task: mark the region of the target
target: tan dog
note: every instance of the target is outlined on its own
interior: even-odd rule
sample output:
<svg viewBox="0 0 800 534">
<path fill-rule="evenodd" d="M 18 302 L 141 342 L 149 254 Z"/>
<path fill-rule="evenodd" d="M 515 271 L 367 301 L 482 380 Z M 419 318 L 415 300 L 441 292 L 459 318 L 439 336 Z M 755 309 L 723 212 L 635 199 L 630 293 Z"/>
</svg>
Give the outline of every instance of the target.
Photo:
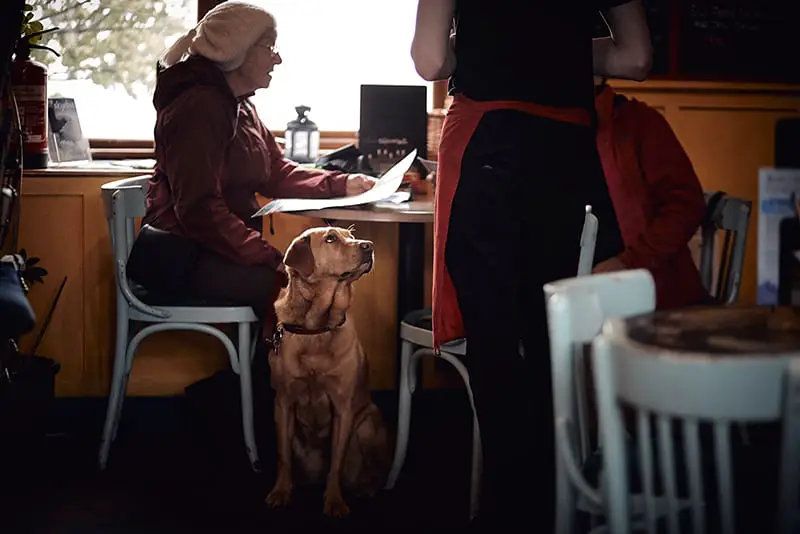
<svg viewBox="0 0 800 534">
<path fill-rule="evenodd" d="M 324 514 L 342 518 L 350 513 L 342 495 L 341 484 L 364 494 L 373 495 L 385 482 L 390 462 L 387 431 L 379 411 L 372 402 L 368 382 L 368 364 L 352 320 L 347 315 L 353 295 L 352 283 L 373 268 L 373 242 L 355 239 L 349 230 L 330 227 L 309 229 L 294 240 L 287 251 L 285 261 L 289 282 L 274 304 L 279 325 L 269 358 L 272 385 L 276 392 L 275 417 L 277 432 L 278 471 L 275 485 L 267 498 L 269 506 L 283 506 L 289 504 L 292 488 L 292 460 L 296 461 L 309 483 L 320 480 L 327 467 L 328 473 L 324 497 Z"/>
</svg>

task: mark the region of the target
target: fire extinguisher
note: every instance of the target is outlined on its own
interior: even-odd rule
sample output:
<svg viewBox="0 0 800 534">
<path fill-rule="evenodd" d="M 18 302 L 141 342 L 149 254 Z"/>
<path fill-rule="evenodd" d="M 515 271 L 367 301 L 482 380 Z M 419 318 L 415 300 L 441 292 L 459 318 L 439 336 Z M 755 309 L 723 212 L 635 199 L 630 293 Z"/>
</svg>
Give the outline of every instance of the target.
<svg viewBox="0 0 800 534">
<path fill-rule="evenodd" d="M 19 40 L 11 68 L 11 88 L 15 97 L 18 108 L 22 135 L 23 169 L 37 169 L 46 168 L 48 164 L 48 133 L 47 66 L 31 58 L 31 52 L 32 48 L 43 49 L 58 53 L 48 47 L 32 44 L 31 39 L 58 28 L 47 30 L 31 34 Z"/>
</svg>

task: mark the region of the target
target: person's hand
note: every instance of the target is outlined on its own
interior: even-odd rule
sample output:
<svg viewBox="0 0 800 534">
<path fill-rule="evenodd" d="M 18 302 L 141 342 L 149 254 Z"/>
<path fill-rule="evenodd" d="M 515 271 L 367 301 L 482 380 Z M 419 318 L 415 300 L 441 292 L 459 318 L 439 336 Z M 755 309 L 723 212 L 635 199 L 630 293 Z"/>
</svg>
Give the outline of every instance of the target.
<svg viewBox="0 0 800 534">
<path fill-rule="evenodd" d="M 347 176 L 346 185 L 346 196 L 354 196 L 370 190 L 377 182 L 377 180 L 363 174 L 351 174 Z"/>
<path fill-rule="evenodd" d="M 607 273 L 625 270 L 629 268 L 617 257 L 612 257 L 597 264 L 593 269 L 592 273 L 595 274 Z"/>
</svg>

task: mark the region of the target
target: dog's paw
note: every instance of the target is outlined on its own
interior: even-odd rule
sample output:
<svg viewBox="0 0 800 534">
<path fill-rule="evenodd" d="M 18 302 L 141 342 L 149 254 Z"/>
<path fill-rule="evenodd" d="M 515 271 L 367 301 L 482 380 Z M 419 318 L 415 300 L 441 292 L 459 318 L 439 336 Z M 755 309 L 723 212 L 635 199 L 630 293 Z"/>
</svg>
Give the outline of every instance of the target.
<svg viewBox="0 0 800 534">
<path fill-rule="evenodd" d="M 324 499 L 324 506 L 323 511 L 326 516 L 334 518 L 344 518 L 350 514 L 350 509 L 341 496 L 335 496 L 335 497 L 326 495 Z"/>
<path fill-rule="evenodd" d="M 275 508 L 288 506 L 291 501 L 291 488 L 275 487 L 268 495 L 266 498 L 266 503 L 271 507 Z"/>
</svg>

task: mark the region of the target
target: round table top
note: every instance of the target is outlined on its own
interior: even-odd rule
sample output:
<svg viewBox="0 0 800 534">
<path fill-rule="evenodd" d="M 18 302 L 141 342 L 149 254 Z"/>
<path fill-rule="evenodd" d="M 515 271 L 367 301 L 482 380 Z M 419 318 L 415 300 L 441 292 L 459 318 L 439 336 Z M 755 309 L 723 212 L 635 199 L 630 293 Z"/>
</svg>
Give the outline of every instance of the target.
<svg viewBox="0 0 800 534">
<path fill-rule="evenodd" d="M 701 307 L 664 311 L 639 315 L 624 320 L 626 336 L 629 340 L 667 350 L 733 356 L 739 355 L 768 354 L 778 355 L 793 352 L 800 354 L 800 307 L 739 306 L 719 306 L 715 307 Z"/>
<path fill-rule="evenodd" d="M 432 197 L 421 198 L 421 199 L 397 204 L 385 203 L 358 206 L 294 212 L 287 212 L 297 215 L 339 221 L 376 222 L 399 223 L 432 223 L 434 219 L 434 202 Z"/>
</svg>

